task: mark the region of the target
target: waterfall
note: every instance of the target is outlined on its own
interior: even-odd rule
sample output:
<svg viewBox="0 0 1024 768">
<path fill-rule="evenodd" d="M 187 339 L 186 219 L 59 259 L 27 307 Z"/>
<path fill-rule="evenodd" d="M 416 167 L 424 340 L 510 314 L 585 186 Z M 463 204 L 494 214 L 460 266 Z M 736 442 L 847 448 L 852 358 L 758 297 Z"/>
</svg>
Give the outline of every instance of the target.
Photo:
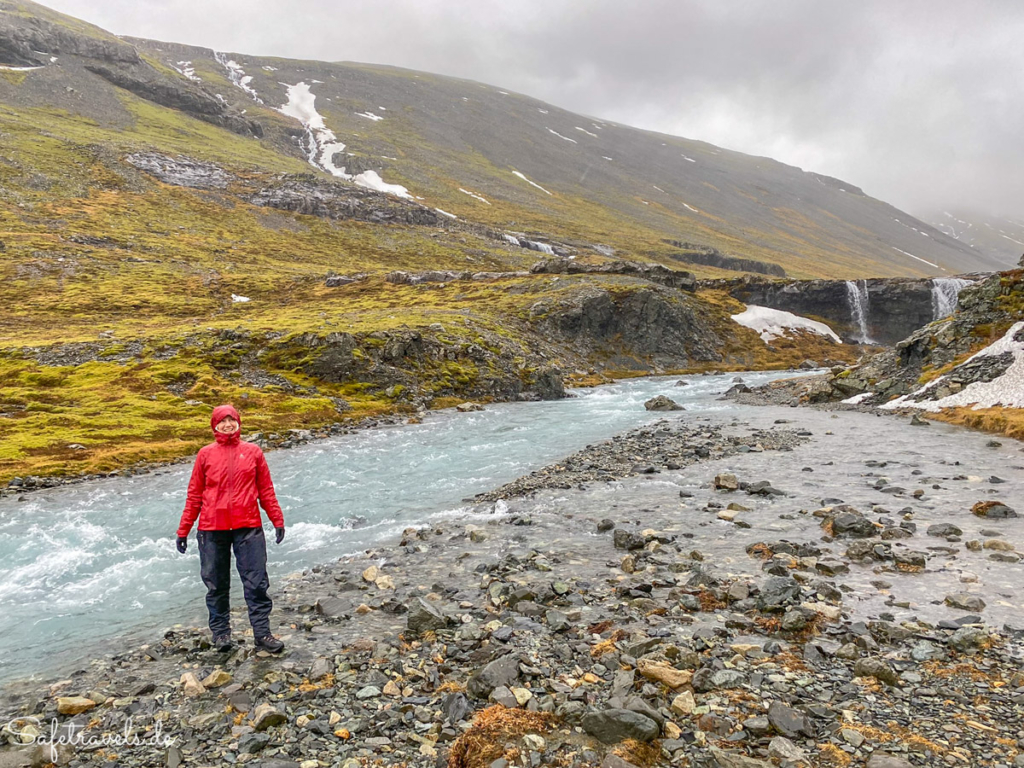
<svg viewBox="0 0 1024 768">
<path fill-rule="evenodd" d="M 847 299 L 851 314 L 851 320 L 857 325 L 859 334 L 856 340 L 863 344 L 873 344 L 868 328 L 869 300 L 868 289 L 866 280 L 856 281 L 846 281 Z"/>
<path fill-rule="evenodd" d="M 957 309 L 959 292 L 974 282 L 960 278 L 933 278 L 932 283 L 932 298 L 933 320 L 937 320 L 949 316 Z"/>
</svg>

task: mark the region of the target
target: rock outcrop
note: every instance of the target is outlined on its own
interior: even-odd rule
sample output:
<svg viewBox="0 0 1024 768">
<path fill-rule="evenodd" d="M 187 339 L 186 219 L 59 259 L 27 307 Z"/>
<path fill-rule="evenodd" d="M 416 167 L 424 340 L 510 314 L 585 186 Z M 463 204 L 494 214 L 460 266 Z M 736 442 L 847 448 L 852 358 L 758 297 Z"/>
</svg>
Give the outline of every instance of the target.
<svg viewBox="0 0 1024 768">
<path fill-rule="evenodd" d="M 955 291 L 952 299 L 942 293 L 942 278 L 877 278 L 857 281 L 823 280 L 780 281 L 748 276 L 736 279 L 700 281 L 700 287 L 727 291 L 733 297 L 745 303 L 787 311 L 803 316 L 824 319 L 848 341 L 886 345 L 895 344 L 955 307 Z"/>
</svg>

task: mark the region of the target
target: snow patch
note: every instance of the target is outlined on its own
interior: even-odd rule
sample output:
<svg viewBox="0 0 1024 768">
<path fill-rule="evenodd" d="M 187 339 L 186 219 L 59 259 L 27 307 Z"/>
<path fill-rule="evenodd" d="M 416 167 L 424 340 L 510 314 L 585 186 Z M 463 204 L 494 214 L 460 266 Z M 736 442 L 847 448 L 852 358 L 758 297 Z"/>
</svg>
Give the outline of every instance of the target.
<svg viewBox="0 0 1024 768">
<path fill-rule="evenodd" d="M 463 188 L 459 188 L 459 191 L 475 199 L 488 205 L 491 205 L 485 198 L 470 191 Z"/>
<path fill-rule="evenodd" d="M 699 213 L 699 210 L 688 204 L 684 202 L 683 205 L 689 210 L 696 213 Z"/>
<path fill-rule="evenodd" d="M 606 156 L 602 156 L 602 158 L 608 161 L 613 161 L 613 158 Z"/>
<path fill-rule="evenodd" d="M 853 396 L 849 398 L 842 400 L 841 403 L 845 404 L 858 405 L 868 398 L 876 394 L 872 392 L 865 392 Z"/>
<path fill-rule="evenodd" d="M 233 303 L 246 303 L 252 300 L 248 297 L 242 296 L 240 295 L 232 294 L 231 297 Z"/>
<path fill-rule="evenodd" d="M 178 61 L 176 66 L 172 67 L 189 80 L 195 82 L 201 82 L 201 78 L 196 75 L 191 61 L 187 60 L 183 61 Z"/>
<path fill-rule="evenodd" d="M 396 184 L 389 184 L 383 181 L 382 178 L 374 171 L 370 170 L 357 175 L 354 179 L 355 184 L 363 187 L 390 194 L 403 198 L 412 199 L 412 196 L 404 186 Z"/>
<path fill-rule="evenodd" d="M 370 170 L 355 176 L 346 173 L 345 168 L 336 166 L 333 161 L 334 155 L 343 151 L 346 145 L 337 141 L 335 134 L 327 128 L 322 117 L 315 108 L 315 95 L 311 91 L 309 85 L 303 81 L 293 85 L 281 83 L 287 87 L 288 103 L 277 109 L 281 113 L 298 120 L 306 129 L 306 145 L 307 159 L 311 164 L 326 171 L 337 177 L 353 181 L 359 186 L 409 199 L 413 198 L 404 186 L 384 182 L 377 172 Z"/>
<path fill-rule="evenodd" d="M 575 140 L 564 136 L 550 128 L 546 128 L 549 132 L 562 139 L 575 144 L 579 143 Z"/>
<path fill-rule="evenodd" d="M 825 324 L 789 312 L 756 305 L 748 305 L 745 311 L 736 315 L 731 315 L 731 319 L 745 327 L 750 328 L 758 333 L 763 341 L 767 342 L 775 338 L 786 335 L 789 331 L 797 329 L 809 331 L 816 334 L 828 337 L 838 343 L 842 343 L 839 337 Z"/>
<path fill-rule="evenodd" d="M 946 271 L 945 269 L 934 263 L 919 257 L 893 246 L 893 249 L 909 257 L 933 267 L 937 269 L 941 269 L 942 271 Z"/>
<path fill-rule="evenodd" d="M 4 66 L 0 65 L 0 71 L 24 72 L 29 71 L 39 70 L 45 68 L 42 66 L 26 66 L 22 67 L 12 66 Z"/>
<path fill-rule="evenodd" d="M 517 176 L 531 185 L 544 192 L 549 195 L 552 195 L 552 193 L 542 187 L 529 179 L 519 171 L 512 171 L 513 175 Z"/>
<path fill-rule="evenodd" d="M 593 137 L 594 138 L 598 138 L 597 134 L 595 134 L 589 131 L 584 128 L 577 126 L 576 125 L 575 129 L 584 133 L 589 136 Z"/>
<path fill-rule="evenodd" d="M 261 68 L 265 71 L 270 72 L 277 71 L 278 68 L 269 65 L 265 65 Z"/>
<path fill-rule="evenodd" d="M 443 215 L 452 219 L 456 219 L 459 218 L 455 215 L 445 211 L 439 208 L 435 208 L 435 211 Z"/>
<path fill-rule="evenodd" d="M 684 160 L 695 164 L 696 160 L 685 155 L 686 154 L 681 154 L 681 158 L 682 156 Z"/>
<path fill-rule="evenodd" d="M 1019 408 L 1024 407 L 1024 333 L 1024 322 L 1016 322 L 1003 337 L 971 357 L 964 365 L 982 357 L 998 356 L 1008 352 L 1013 354 L 1013 362 L 1002 375 L 988 382 L 973 382 L 958 392 L 939 399 L 915 402 L 914 399 L 929 391 L 948 377 L 940 376 L 909 395 L 903 396 L 879 406 L 884 409 L 893 409 L 901 407 L 911 407 L 935 413 L 943 408 L 972 406 L 972 410 L 999 406 Z"/>
<path fill-rule="evenodd" d="M 224 66 L 227 71 L 229 80 L 236 86 L 248 94 L 253 100 L 262 105 L 264 103 L 257 93 L 249 84 L 253 80 L 252 76 L 245 74 L 244 70 L 236 61 L 227 58 L 226 54 L 219 52 L 214 52 L 214 56 L 217 62 Z"/>
<path fill-rule="evenodd" d="M 538 112 L 540 112 L 542 114 L 549 114 L 549 112 L 550 111 L 539 108 L 538 107 Z"/>
<path fill-rule="evenodd" d="M 367 112 L 356 113 L 356 115 L 369 119 L 375 122 L 379 121 L 384 119 L 383 116 L 377 115 L 369 111 L 365 111 Z"/>
</svg>

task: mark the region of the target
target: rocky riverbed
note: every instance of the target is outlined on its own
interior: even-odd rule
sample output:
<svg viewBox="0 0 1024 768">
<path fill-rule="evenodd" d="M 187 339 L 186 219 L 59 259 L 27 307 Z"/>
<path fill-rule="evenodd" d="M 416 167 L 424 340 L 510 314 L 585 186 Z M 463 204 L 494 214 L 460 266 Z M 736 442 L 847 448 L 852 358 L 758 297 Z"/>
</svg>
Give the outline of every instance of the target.
<svg viewBox="0 0 1024 768">
<path fill-rule="evenodd" d="M 2 696 L 8 746 L 0 749 L 0 766 L 51 758 L 47 744 L 19 745 L 52 728 L 79 729 L 94 741 L 57 747 L 57 762 L 74 765 L 217 765 L 240 763 L 267 766 L 605 766 L 686 765 L 727 768 L 782 766 L 1024 766 L 1024 606 L 1019 592 L 1024 526 L 1013 510 L 1024 486 L 1021 446 L 942 426 L 917 431 L 895 418 L 770 407 L 702 416 L 680 413 L 579 453 L 483 497 L 465 516 L 407 532 L 392 545 L 310 569 L 274 585 L 276 630 L 288 645 L 281 658 L 253 652 L 250 637 L 233 654 L 216 653 L 202 628 L 174 626 L 142 646 L 109 651 L 63 679 L 8 687 Z M 118 743 L 129 731 L 141 744 Z"/>
</svg>

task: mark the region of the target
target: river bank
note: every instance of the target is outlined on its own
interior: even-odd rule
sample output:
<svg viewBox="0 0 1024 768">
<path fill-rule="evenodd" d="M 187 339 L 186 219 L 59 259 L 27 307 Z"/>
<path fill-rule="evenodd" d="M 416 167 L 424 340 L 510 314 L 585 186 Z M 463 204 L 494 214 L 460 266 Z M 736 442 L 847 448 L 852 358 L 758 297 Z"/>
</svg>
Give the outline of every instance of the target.
<svg viewBox="0 0 1024 768">
<path fill-rule="evenodd" d="M 391 544 L 305 571 L 280 585 L 276 615 L 289 649 L 281 660 L 251 655 L 251 648 L 226 657 L 206 649 L 203 631 L 180 626 L 152 644 L 98 660 L 54 689 L 8 690 L 9 714 L 55 715 L 59 697 L 79 694 L 104 703 L 77 717 L 99 731 L 115 731 L 129 714 L 140 732 L 160 722 L 176 739 L 170 761 L 343 765 L 489 765 L 496 759 L 584 765 L 624 765 L 606 755 L 617 750 L 632 764 L 768 765 L 765 760 L 822 765 L 1015 765 L 1024 733 L 1018 732 L 1024 689 L 1016 549 L 1024 538 L 1020 518 L 982 519 L 969 513 L 976 501 L 1019 498 L 1024 476 L 1017 445 L 989 446 L 981 436 L 937 425 L 909 446 L 904 422 L 864 414 L 766 408 L 714 414 L 682 414 L 619 438 L 616 466 L 649 470 L 626 477 L 610 469 L 608 442 L 588 449 L 609 477 L 564 476 L 527 496 L 505 492 L 498 501 L 477 504 L 460 519 L 439 519 Z M 137 748 L 120 752 L 122 764 L 164 765 L 168 751 Z M 680 434 L 693 444 L 695 461 L 682 463 L 666 449 Z M 587 459 L 587 449 L 573 462 L 558 461 L 535 475 L 553 477 Z M 495 701 L 510 708 L 469 725 L 474 714 Z M 209 681 L 205 693 L 197 690 L 184 674 Z"/>
</svg>

